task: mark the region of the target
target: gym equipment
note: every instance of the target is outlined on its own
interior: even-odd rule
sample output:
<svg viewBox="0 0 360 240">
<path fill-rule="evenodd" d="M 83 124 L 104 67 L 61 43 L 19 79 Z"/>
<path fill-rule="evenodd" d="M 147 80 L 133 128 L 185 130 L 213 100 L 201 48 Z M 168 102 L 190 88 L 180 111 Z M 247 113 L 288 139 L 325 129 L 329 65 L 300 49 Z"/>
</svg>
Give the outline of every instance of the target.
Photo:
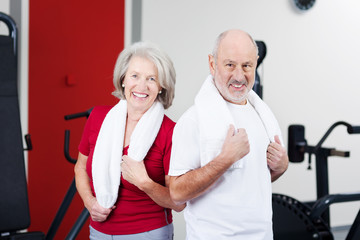
<svg viewBox="0 0 360 240">
<path fill-rule="evenodd" d="M 354 201 L 360 200 L 360 193 L 329 194 L 328 175 L 328 168 L 327 157 L 332 156 L 350 157 L 349 151 L 339 151 L 334 148 L 325 148 L 321 146 L 335 127 L 342 125 L 346 126 L 348 134 L 356 134 L 360 133 L 360 126 L 353 126 L 344 121 L 340 121 L 333 124 L 315 146 L 308 146 L 305 136 L 305 128 L 301 125 L 290 125 L 288 129 L 288 151 L 290 162 L 302 162 L 304 159 L 304 154 L 308 152 L 309 162 L 309 169 L 311 169 L 310 165 L 311 161 L 311 155 L 315 154 L 316 160 L 317 201 L 313 202 L 303 203 L 295 199 L 285 195 L 279 194 L 273 194 L 272 198 L 273 202 L 273 218 L 274 240 L 306 240 L 310 239 L 329 240 L 334 239 L 330 229 L 329 212 L 329 205 L 336 203 Z M 346 240 L 356 240 L 360 239 L 360 209 L 347 235 Z"/>
<path fill-rule="evenodd" d="M 0 218 L 0 239 L 44 239 L 44 234 L 40 232 L 17 233 L 18 231 L 29 227 L 30 223 L 30 219 L 27 190 L 27 184 L 24 159 L 24 150 L 32 150 L 31 149 L 30 135 L 25 136 L 26 142 L 28 146 L 24 149 L 20 119 L 20 113 L 18 99 L 17 60 L 17 28 L 14 20 L 9 16 L 0 11 L 0 21 L 6 24 L 9 30 L 9 36 L 0 35 L 0 125 L 1 129 L 0 140 Z"/>
<path fill-rule="evenodd" d="M 75 177 L 74 178 L 63 201 L 63 202 L 58 211 L 52 223 L 46 236 L 46 239 L 52 239 L 55 235 L 58 228 L 72 200 L 76 192 Z M 81 213 L 73 226 L 66 237 L 66 240 L 70 240 L 75 239 L 78 234 L 86 221 L 89 215 L 88 210 L 84 207 L 83 211 Z M 71 163 L 74 164 L 76 163 L 76 159 L 72 158 L 69 153 L 70 137 L 70 130 L 65 130 L 64 151 L 65 158 Z M 82 117 L 88 118 L 92 110 L 92 108 L 84 112 L 74 114 L 66 115 L 64 120 L 70 120 Z"/>
<path fill-rule="evenodd" d="M 261 99 L 262 97 L 262 92 L 263 90 L 260 77 L 258 73 L 258 69 L 259 67 L 262 63 L 266 55 L 267 51 L 266 44 L 262 41 L 255 41 L 257 45 L 258 49 L 258 55 L 259 57 L 257 61 L 257 65 L 255 73 L 255 80 L 254 84 L 253 89 L 258 95 Z"/>
<path fill-rule="evenodd" d="M 49 240 L 53 239 L 69 206 L 76 191 L 75 185 L 75 181 L 72 182 L 56 215 L 46 235 L 42 232 L 18 232 L 30 227 L 30 218 L 28 201 L 27 184 L 24 159 L 24 150 L 32 150 L 32 147 L 29 134 L 25 135 L 25 140 L 27 145 L 26 149 L 23 147 L 18 98 L 17 84 L 17 30 L 15 22 L 10 16 L 0 12 L 0 21 L 5 23 L 9 30 L 9 36 L 0 35 L 0 125 L 1 129 L 0 140 L 0 223 L 0 240 L 15 240 L 19 239 L 34 240 Z M 67 132 L 65 138 L 64 151 L 66 159 L 72 163 L 77 162 L 69 156 L 68 149 L 70 132 Z M 78 224 L 72 228 L 66 239 L 75 239 L 77 234 L 82 226 Z M 81 114 L 65 116 L 65 119 L 70 119 L 82 116 L 89 116 L 90 111 Z M 85 208 L 79 218 L 80 223 L 86 221 L 88 214 Z"/>
<path fill-rule="evenodd" d="M 45 239 L 49 240 L 53 239 L 68 209 L 77 190 L 76 191 L 75 177 L 73 180 L 64 198 L 62 203 L 59 208 L 50 226 Z M 71 240 L 75 239 L 81 229 L 87 218 L 89 214 L 86 208 L 84 208 L 79 217 L 76 223 L 72 228 L 68 234 L 65 239 L 67 240 Z M 64 154 L 67 161 L 73 164 L 76 164 L 76 159 L 72 158 L 69 153 L 70 137 L 70 130 L 65 130 L 64 147 Z M 68 115 L 64 116 L 65 120 L 69 120 L 77 118 L 84 117 L 88 118 L 90 114 L 92 109 L 90 109 L 87 111 L 75 114 Z"/>
</svg>

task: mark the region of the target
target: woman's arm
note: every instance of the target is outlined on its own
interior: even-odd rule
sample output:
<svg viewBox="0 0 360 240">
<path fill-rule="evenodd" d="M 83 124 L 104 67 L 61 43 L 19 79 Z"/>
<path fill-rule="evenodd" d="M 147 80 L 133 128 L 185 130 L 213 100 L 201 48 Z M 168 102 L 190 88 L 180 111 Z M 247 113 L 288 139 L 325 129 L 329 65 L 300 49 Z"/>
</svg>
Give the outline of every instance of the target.
<svg viewBox="0 0 360 240">
<path fill-rule="evenodd" d="M 169 176 L 165 176 L 165 182 L 166 186 L 163 186 L 153 181 L 148 175 L 143 161 L 139 162 L 132 159 L 126 155 L 123 156 L 123 161 L 121 165 L 121 169 L 124 179 L 133 184 L 143 191 L 156 203 L 160 206 L 166 208 L 170 208 L 178 212 L 182 211 L 185 208 L 186 204 L 177 205 L 171 200 L 168 186 L 169 184 Z"/>
<path fill-rule="evenodd" d="M 99 222 L 105 221 L 108 216 L 114 207 L 109 209 L 101 207 L 92 193 L 90 185 L 90 180 L 86 171 L 86 165 L 88 157 L 80 153 L 79 153 L 77 162 L 76 162 L 74 170 L 75 172 L 75 177 L 76 187 L 79 194 L 83 201 L 85 206 L 89 212 L 93 220 Z"/>
</svg>

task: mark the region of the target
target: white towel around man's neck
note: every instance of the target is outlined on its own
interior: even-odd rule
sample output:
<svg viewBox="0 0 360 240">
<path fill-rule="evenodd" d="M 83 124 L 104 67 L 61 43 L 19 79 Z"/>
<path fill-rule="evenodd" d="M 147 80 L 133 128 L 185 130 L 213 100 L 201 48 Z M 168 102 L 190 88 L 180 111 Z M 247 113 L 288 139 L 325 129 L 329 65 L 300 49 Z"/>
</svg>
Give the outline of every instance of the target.
<svg viewBox="0 0 360 240">
<path fill-rule="evenodd" d="M 221 152 L 222 146 L 229 128 L 230 124 L 232 124 L 236 127 L 241 128 L 241 126 L 236 126 L 232 115 L 224 99 L 220 94 L 214 83 L 213 77 L 209 75 L 203 84 L 195 99 L 195 105 L 199 120 L 200 142 L 200 151 L 201 165 L 204 166 L 213 159 Z M 265 128 L 270 141 L 274 142 L 275 135 L 278 135 L 281 142 L 283 144 L 279 125 L 275 117 L 269 107 L 260 98 L 255 92 L 251 90 L 248 95 L 247 98 L 250 103 L 254 108 L 260 117 Z M 232 166 L 235 168 L 239 168 L 243 167 L 243 161 L 238 161 Z"/>
<path fill-rule="evenodd" d="M 113 206 L 117 200 L 121 174 L 121 169 L 120 164 L 122 157 L 127 115 L 127 100 L 120 100 L 107 114 L 103 122 L 99 132 L 94 151 L 92 163 L 92 173 L 94 189 L 98 203 L 105 208 L 109 208 Z M 141 161 L 145 158 L 157 135 L 163 120 L 164 114 L 164 110 L 163 106 L 160 102 L 155 101 L 150 108 L 146 111 L 137 124 L 131 136 L 128 152 L 128 156 L 137 161 Z"/>
</svg>

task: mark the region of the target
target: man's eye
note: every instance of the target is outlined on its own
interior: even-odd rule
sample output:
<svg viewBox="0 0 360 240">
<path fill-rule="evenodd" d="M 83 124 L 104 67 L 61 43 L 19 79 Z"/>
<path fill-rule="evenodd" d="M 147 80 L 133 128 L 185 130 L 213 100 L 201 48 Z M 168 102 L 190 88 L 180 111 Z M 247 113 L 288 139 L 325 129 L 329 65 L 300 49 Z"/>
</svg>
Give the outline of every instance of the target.
<svg viewBox="0 0 360 240">
<path fill-rule="evenodd" d="M 246 71 L 248 71 L 252 69 L 252 65 L 250 64 L 245 64 L 244 66 L 243 64 L 243 69 Z"/>
<path fill-rule="evenodd" d="M 226 65 L 226 66 L 231 68 L 235 66 L 233 65 L 235 64 L 229 63 L 227 64 Z"/>
</svg>

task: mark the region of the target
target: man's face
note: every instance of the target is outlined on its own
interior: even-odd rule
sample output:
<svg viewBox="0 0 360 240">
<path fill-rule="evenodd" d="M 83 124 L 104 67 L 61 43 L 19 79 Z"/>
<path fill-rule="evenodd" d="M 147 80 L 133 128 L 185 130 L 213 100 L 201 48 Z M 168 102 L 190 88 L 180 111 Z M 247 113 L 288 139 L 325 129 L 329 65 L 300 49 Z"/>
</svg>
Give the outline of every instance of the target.
<svg viewBox="0 0 360 240">
<path fill-rule="evenodd" d="M 245 104 L 247 95 L 254 85 L 257 60 L 256 48 L 250 38 L 246 34 L 246 36 L 228 33 L 228 34 L 221 42 L 218 49 L 218 55 L 216 61 L 212 55 L 209 56 L 210 71 L 214 78 L 216 86 L 223 98 L 228 101 L 235 104 Z"/>
</svg>

